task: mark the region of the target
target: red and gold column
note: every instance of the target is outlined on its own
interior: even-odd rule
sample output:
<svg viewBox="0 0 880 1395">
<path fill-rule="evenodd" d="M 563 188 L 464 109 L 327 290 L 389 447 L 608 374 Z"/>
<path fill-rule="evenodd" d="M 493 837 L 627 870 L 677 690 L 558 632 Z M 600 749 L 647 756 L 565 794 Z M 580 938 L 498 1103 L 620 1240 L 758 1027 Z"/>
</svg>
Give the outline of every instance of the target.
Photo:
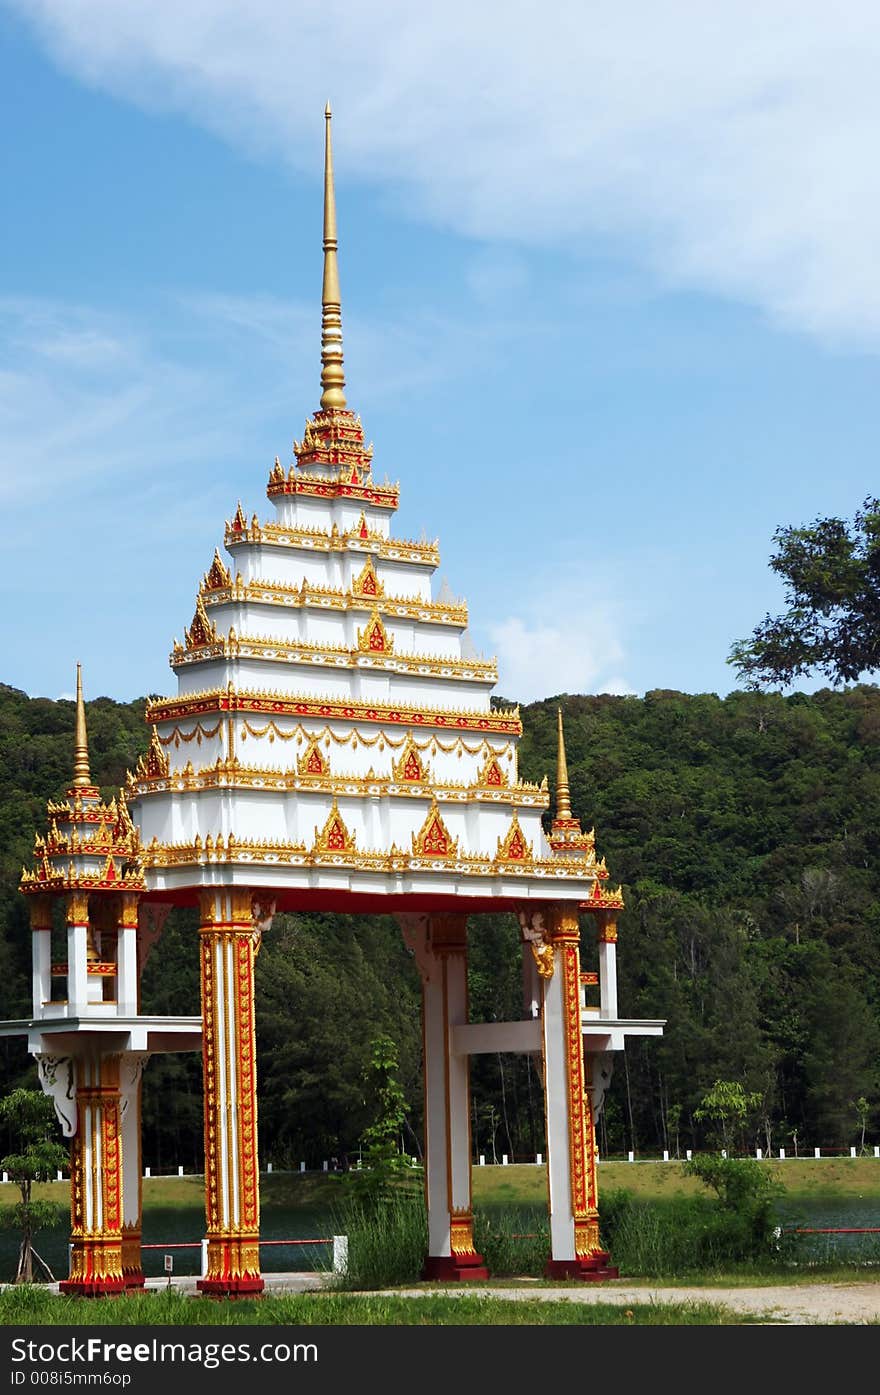
<svg viewBox="0 0 880 1395">
<path fill-rule="evenodd" d="M 549 908 L 545 916 L 544 940 L 553 952 L 553 974 L 543 978 L 542 1022 L 548 1157 L 548 1176 L 551 1252 L 546 1271 L 549 1277 L 572 1277 L 590 1280 L 616 1277 L 617 1271 L 608 1266 L 609 1254 L 600 1247 L 599 1230 L 595 1130 L 589 1083 L 585 1075 L 580 992 L 579 925 L 576 906 L 560 903 Z"/>
<path fill-rule="evenodd" d="M 77 1129 L 71 1144 L 71 1257 L 69 1278 L 59 1284 L 59 1291 L 86 1297 L 96 1297 L 121 1292 L 125 1286 L 122 1258 L 122 1144 L 120 1126 L 120 1062 L 117 1054 L 91 1058 L 77 1058 L 76 1072 Z"/>
<path fill-rule="evenodd" d="M 423 1278 L 467 1280 L 488 1278 L 488 1272 L 474 1246 L 471 1177 L 469 1066 L 468 1057 L 453 1050 L 453 1029 L 468 1022 L 467 979 L 467 916 L 458 914 L 400 917 L 406 940 L 413 949 L 422 979 L 425 1095 L 425 1188 L 428 1223 L 428 1253 L 423 1271 Z"/>
<path fill-rule="evenodd" d="M 204 1096 L 206 1214 L 208 1249 L 208 1273 L 198 1283 L 199 1290 L 212 1295 L 231 1296 L 259 1293 L 264 1287 L 259 1260 L 259 1195 L 254 998 L 254 958 L 260 935 L 253 918 L 251 892 L 227 889 L 202 893 L 200 935 Z"/>
</svg>

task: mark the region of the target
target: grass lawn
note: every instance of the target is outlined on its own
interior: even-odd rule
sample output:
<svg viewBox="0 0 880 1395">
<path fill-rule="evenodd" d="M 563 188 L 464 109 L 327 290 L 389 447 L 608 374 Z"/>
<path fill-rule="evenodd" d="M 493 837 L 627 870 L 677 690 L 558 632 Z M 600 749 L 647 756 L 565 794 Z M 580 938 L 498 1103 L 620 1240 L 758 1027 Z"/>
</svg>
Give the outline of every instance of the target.
<svg viewBox="0 0 880 1395">
<path fill-rule="evenodd" d="M 89 1301 L 58 1297 L 38 1288 L 18 1288 L 0 1293 L 0 1325 L 98 1326 L 103 1325 L 245 1326 L 258 1325 L 318 1326 L 361 1325 L 464 1326 L 559 1325 L 627 1326 L 738 1325 L 764 1321 L 761 1317 L 737 1314 L 711 1302 L 659 1303 L 635 1304 L 627 1308 L 613 1304 L 578 1303 L 574 1288 L 571 1299 L 559 1302 L 502 1300 L 489 1297 L 405 1297 L 330 1293 L 269 1296 L 225 1304 L 165 1291 Z"/>
<path fill-rule="evenodd" d="M 880 1196 L 880 1159 L 868 1157 L 766 1160 L 760 1165 L 785 1186 L 786 1197 L 792 1200 L 831 1197 L 841 1199 Z M 686 1176 L 679 1162 L 602 1162 L 599 1169 L 600 1199 L 602 1192 L 624 1188 L 638 1198 L 664 1199 L 706 1193 L 699 1180 Z M 548 1196 L 545 1165 L 474 1166 L 473 1191 L 475 1205 L 545 1204 Z M 344 1184 L 344 1174 L 275 1172 L 261 1175 L 261 1201 L 263 1206 L 301 1206 L 308 1209 L 331 1208 L 340 1197 Z M 199 1175 L 146 1178 L 143 1183 L 143 1206 L 190 1207 L 203 1205 L 204 1181 Z M 67 1181 L 34 1186 L 34 1196 L 67 1203 L 70 1194 Z M 0 1204 L 17 1200 L 17 1191 L 12 1184 L 0 1185 Z"/>
</svg>

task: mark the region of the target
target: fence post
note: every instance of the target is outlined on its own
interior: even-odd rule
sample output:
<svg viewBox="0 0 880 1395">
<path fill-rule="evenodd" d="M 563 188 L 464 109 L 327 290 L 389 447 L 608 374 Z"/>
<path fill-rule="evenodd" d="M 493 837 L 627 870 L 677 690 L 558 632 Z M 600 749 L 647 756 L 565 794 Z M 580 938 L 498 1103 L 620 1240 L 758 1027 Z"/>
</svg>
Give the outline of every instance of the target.
<svg viewBox="0 0 880 1395">
<path fill-rule="evenodd" d="M 821 1154 L 821 1149 L 818 1147 L 814 1147 L 814 1158 L 820 1158 Z"/>
<path fill-rule="evenodd" d="M 272 1173 L 273 1169 L 273 1165 L 271 1161 L 267 1163 L 267 1169 L 268 1173 Z"/>
<path fill-rule="evenodd" d="M 756 1159 L 760 1161 L 763 1156 L 762 1147 L 756 1147 Z"/>
<path fill-rule="evenodd" d="M 300 1161 L 300 1172 L 303 1173 L 306 1171 L 306 1165 L 304 1161 Z"/>
<path fill-rule="evenodd" d="M 508 1165 L 508 1156 L 506 1153 L 502 1155 L 502 1165 Z"/>
<path fill-rule="evenodd" d="M 151 1169 L 148 1165 L 144 1170 L 144 1177 L 148 1180 L 151 1176 Z"/>
<path fill-rule="evenodd" d="M 692 1156 L 692 1150 L 688 1149 L 686 1151 L 686 1160 L 691 1162 Z"/>
<path fill-rule="evenodd" d="M 536 1165 L 542 1165 L 542 1161 L 543 1161 L 541 1153 L 536 1153 Z"/>
<path fill-rule="evenodd" d="M 784 1160 L 786 1156 L 785 1148 L 779 1148 L 779 1159 Z"/>
<path fill-rule="evenodd" d="M 63 1174 L 61 1170 L 57 1170 L 57 1181 L 59 1182 L 63 1181 Z"/>
<path fill-rule="evenodd" d="M 205 1278 L 208 1272 L 208 1241 L 205 1237 L 201 1242 L 201 1254 L 200 1277 Z"/>
<path fill-rule="evenodd" d="M 328 1161 L 324 1160 L 322 1166 L 322 1170 L 326 1173 L 329 1169 Z"/>
<path fill-rule="evenodd" d="M 333 1270 L 334 1274 L 345 1274 L 347 1270 L 348 1260 L 348 1239 L 346 1235 L 333 1235 Z"/>
<path fill-rule="evenodd" d="M 668 1163 L 669 1159 L 669 1153 L 668 1149 L 663 1149 L 663 1161 Z"/>
<path fill-rule="evenodd" d="M 857 1155 L 857 1151 L 855 1146 L 851 1146 L 850 1151 L 850 1157 L 854 1159 Z"/>
<path fill-rule="evenodd" d="M 873 1153 L 875 1158 L 880 1158 L 880 1146 L 874 1145 Z"/>
<path fill-rule="evenodd" d="M 479 1166 L 485 1166 L 486 1162 L 485 1155 L 481 1154 L 479 1157 Z"/>
<path fill-rule="evenodd" d="M 183 1165 L 178 1165 L 178 1176 L 183 1178 L 184 1172 Z"/>
<path fill-rule="evenodd" d="M 633 1163 L 634 1161 L 634 1152 L 629 1150 L 628 1155 L 628 1162 Z"/>
</svg>

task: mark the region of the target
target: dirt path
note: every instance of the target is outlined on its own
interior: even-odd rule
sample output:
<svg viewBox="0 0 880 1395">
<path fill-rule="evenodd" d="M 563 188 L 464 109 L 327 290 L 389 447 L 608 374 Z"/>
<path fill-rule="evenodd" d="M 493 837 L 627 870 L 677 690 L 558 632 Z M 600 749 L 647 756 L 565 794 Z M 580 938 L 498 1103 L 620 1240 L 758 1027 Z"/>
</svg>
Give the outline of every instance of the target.
<svg viewBox="0 0 880 1395">
<path fill-rule="evenodd" d="M 740 1313 L 752 1313 L 779 1324 L 862 1324 L 880 1321 L 880 1283 L 828 1284 L 725 1288 L 717 1287 L 670 1287 L 630 1285 L 618 1282 L 576 1288 L 525 1287 L 509 1288 L 474 1286 L 446 1288 L 387 1290 L 399 1296 L 423 1296 L 427 1293 L 452 1296 L 485 1296 L 514 1301 L 528 1300 L 588 1303 L 611 1303 L 628 1306 L 647 1303 L 717 1303 Z"/>
</svg>

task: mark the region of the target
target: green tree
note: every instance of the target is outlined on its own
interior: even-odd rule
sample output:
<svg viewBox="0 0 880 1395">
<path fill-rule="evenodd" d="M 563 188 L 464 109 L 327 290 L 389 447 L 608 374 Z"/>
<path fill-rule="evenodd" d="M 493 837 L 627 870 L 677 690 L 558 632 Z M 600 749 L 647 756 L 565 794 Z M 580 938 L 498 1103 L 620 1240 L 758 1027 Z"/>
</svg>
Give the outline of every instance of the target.
<svg viewBox="0 0 880 1395">
<path fill-rule="evenodd" d="M 762 1097 L 759 1092 L 746 1092 L 739 1081 L 727 1081 L 718 1079 L 703 1097 L 693 1116 L 699 1121 L 705 1120 L 717 1125 L 723 1150 L 729 1153 L 736 1132 L 741 1136 L 750 1113 L 760 1106 Z"/>
<path fill-rule="evenodd" d="M 868 496 L 850 523 L 837 517 L 818 518 L 810 526 L 778 528 L 773 538 L 777 548 L 768 565 L 784 580 L 787 612 L 774 618 L 768 614 L 749 639 L 734 643 L 728 660 L 751 686 L 764 682 L 787 685 L 797 678 L 818 671 L 836 683 L 858 680 L 860 675 L 880 668 L 880 500 Z"/>
<path fill-rule="evenodd" d="M 373 1122 L 367 1126 L 361 1137 L 361 1168 L 351 1175 L 351 1185 L 356 1199 L 372 1207 L 388 1200 L 394 1193 L 403 1175 L 409 1172 L 409 1160 L 403 1150 L 402 1137 L 408 1105 L 396 1074 L 399 1064 L 397 1046 L 391 1037 L 381 1034 L 372 1041 L 370 1062 L 367 1072 L 367 1086 L 373 1097 L 375 1112 Z"/>
<path fill-rule="evenodd" d="M 33 1182 L 49 1182 L 68 1161 L 68 1152 L 54 1137 L 57 1127 L 52 1101 L 40 1092 L 18 1087 L 0 1101 L 0 1123 L 6 1126 L 18 1151 L 10 1152 L 0 1159 L 0 1167 L 20 1189 L 21 1201 L 4 1215 L 4 1222 L 22 1231 L 15 1277 L 15 1283 L 33 1283 L 35 1259 L 50 1281 L 55 1277 L 33 1247 L 33 1235 L 39 1230 L 57 1223 L 62 1209 L 54 1203 L 34 1200 L 32 1196 Z"/>
</svg>

